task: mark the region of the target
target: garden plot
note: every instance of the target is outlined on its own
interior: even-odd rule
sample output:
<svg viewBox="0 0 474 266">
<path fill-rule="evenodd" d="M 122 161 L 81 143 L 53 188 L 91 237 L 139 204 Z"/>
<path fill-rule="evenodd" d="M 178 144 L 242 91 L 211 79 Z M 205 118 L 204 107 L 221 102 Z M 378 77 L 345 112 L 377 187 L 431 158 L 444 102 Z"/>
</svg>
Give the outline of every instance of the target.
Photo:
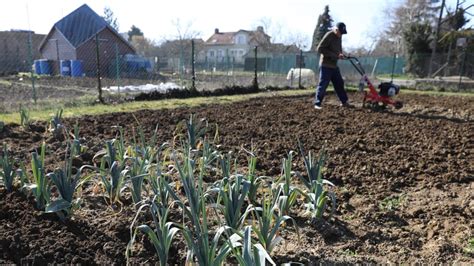
<svg viewBox="0 0 474 266">
<path fill-rule="evenodd" d="M 66 119 L 62 124 L 72 132 L 75 124 L 79 125 L 78 139 L 82 148 L 71 164 L 76 168 L 87 164 L 100 168 L 106 142 L 120 136 L 119 127 L 123 129 L 124 147 L 140 141 L 140 127 L 147 143 L 156 148 L 165 142 L 176 152 L 163 148 L 162 173 L 168 173 L 169 181 L 174 183 L 166 190 L 176 193 L 175 203 L 168 209 L 167 220 L 191 230 L 206 217 L 208 233 L 199 235 L 213 239 L 225 219 L 224 211 L 212 207 L 212 199 L 222 204 L 215 196 L 211 196 L 206 208 L 196 211 L 200 216 L 195 218 L 183 212 L 183 208 L 191 207 L 193 194 L 186 189 L 186 182 L 197 182 L 191 187 L 200 187 L 204 190 L 218 188 L 226 169 L 246 176 L 263 176 L 253 201 L 246 197 L 241 210 L 245 211 L 249 205 L 268 208 L 263 199 L 272 199 L 272 188 L 279 187 L 288 173 L 291 185 L 309 194 L 303 179 L 308 178 L 303 158 L 311 151 L 316 160 L 324 149 L 327 153 L 321 177 L 335 185 L 323 188 L 336 196 L 336 209 L 331 217 L 329 209 L 318 218 L 315 212 L 306 213 L 308 198 L 300 194 L 286 213 L 289 217 L 277 232 L 282 241 L 271 247 L 262 244 L 274 262 L 329 263 L 341 262 L 406 263 L 473 262 L 473 211 L 474 171 L 473 122 L 474 101 L 472 97 L 454 97 L 401 94 L 405 107 L 398 111 L 374 112 L 366 109 L 338 107 L 336 98 L 331 94 L 322 110 L 313 110 L 311 97 L 259 98 L 234 104 L 129 113 L 121 113 Z M 18 181 L 12 192 L 0 187 L 0 263 L 68 263 L 125 264 L 127 248 L 136 225 L 156 226 L 147 207 L 138 217 L 133 188 L 125 189 L 117 202 L 100 178 L 112 164 L 104 159 L 104 170 L 94 169 L 84 170 L 84 176 L 92 174 L 74 195 L 81 198 L 74 213 L 61 220 L 57 214 L 39 212 L 35 196 L 21 191 Z M 37 122 L 25 129 L 17 125 L 7 125 L 0 136 L 17 168 L 22 161 L 29 176 L 33 151 L 39 151 L 44 140 L 46 148 L 44 166 L 46 173 L 63 166 L 67 142 L 49 132 L 47 123 Z M 202 139 L 188 140 L 185 121 L 189 121 L 192 113 L 195 119 L 205 118 L 208 123 L 208 141 L 224 157 L 232 151 L 229 169 L 211 162 L 204 172 L 192 167 L 181 152 L 192 150 L 188 157 L 205 154 L 206 148 Z M 128 260 L 132 263 L 158 263 L 159 258 L 152 243 L 145 235 L 138 234 L 133 244 L 128 246 Z M 169 250 L 168 263 L 183 264 L 190 246 L 184 230 L 176 233 Z M 251 211 L 245 219 L 235 226 L 245 232 L 251 224 L 254 243 L 262 243 L 256 236 L 260 212 Z M 159 193 L 161 185 L 145 181 L 141 194 L 144 199 Z M 182 178 L 171 165 L 181 165 L 184 174 L 193 168 L 193 178 Z M 236 263 L 241 247 L 228 252 L 227 263 Z M 217 244 L 222 248 L 233 231 L 228 231 Z M 60 198 L 56 187 L 52 185 L 51 193 L 53 200 Z M 258 160 L 249 166 L 252 153 Z M 188 150 L 181 143 L 195 143 Z M 195 244 L 198 235 L 190 231 Z M 156 128 L 156 142 L 151 140 Z M 280 211 L 284 209 L 280 204 L 274 216 Z M 300 152 L 298 140 L 305 151 Z M 273 227 L 276 220 L 269 220 Z"/>
</svg>

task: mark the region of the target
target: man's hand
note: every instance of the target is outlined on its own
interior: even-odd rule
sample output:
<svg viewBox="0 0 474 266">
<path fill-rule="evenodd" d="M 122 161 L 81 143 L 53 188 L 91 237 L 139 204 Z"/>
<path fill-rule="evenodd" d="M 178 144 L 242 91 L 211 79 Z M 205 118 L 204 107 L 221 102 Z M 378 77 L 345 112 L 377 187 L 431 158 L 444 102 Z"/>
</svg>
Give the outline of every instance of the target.
<svg viewBox="0 0 474 266">
<path fill-rule="evenodd" d="M 346 57 L 343 53 L 339 53 L 338 58 L 340 59 L 344 59 Z"/>
</svg>

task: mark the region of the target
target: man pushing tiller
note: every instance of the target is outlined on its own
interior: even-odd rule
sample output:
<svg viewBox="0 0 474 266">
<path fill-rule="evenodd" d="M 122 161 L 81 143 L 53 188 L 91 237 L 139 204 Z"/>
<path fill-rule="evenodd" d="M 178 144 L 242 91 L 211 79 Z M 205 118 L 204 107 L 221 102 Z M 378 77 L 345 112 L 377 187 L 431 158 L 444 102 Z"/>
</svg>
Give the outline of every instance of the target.
<svg viewBox="0 0 474 266">
<path fill-rule="evenodd" d="M 349 106 L 347 93 L 344 88 L 344 82 L 337 64 L 338 59 L 346 58 L 342 52 L 342 35 L 347 33 L 345 24 L 339 21 L 334 29 L 326 33 L 318 45 L 316 50 L 321 54 L 320 61 L 320 72 L 319 83 L 317 87 L 314 105 L 314 109 L 320 109 L 326 92 L 327 87 L 331 81 L 337 94 L 342 106 Z"/>
</svg>

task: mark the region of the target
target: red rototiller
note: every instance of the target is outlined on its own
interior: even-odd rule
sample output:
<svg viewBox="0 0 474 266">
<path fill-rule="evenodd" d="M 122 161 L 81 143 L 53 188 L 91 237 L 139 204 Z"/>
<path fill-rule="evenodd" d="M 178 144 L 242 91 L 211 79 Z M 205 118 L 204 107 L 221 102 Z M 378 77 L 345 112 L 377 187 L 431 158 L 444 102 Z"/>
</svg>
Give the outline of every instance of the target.
<svg viewBox="0 0 474 266">
<path fill-rule="evenodd" d="M 400 101 L 396 101 L 391 98 L 398 94 L 400 90 L 400 86 L 393 84 L 393 69 L 392 72 L 392 80 L 389 82 L 383 82 L 378 85 L 378 92 L 374 86 L 371 82 L 366 74 L 364 69 L 361 64 L 357 57 L 348 56 L 344 58 L 349 60 L 362 77 L 359 83 L 359 90 L 364 92 L 363 107 L 368 107 L 376 110 L 380 110 L 384 109 L 388 106 L 392 105 L 395 109 L 399 109 L 403 107 L 403 103 Z M 369 89 L 368 92 L 364 90 L 366 83 Z"/>
</svg>

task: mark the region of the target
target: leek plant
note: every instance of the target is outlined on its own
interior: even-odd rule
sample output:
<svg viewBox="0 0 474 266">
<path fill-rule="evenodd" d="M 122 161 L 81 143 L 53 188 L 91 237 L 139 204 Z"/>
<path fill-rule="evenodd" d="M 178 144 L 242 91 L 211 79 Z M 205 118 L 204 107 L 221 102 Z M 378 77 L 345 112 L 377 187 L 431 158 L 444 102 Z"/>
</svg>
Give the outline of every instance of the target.
<svg viewBox="0 0 474 266">
<path fill-rule="evenodd" d="M 136 140 L 135 133 L 133 138 L 134 139 L 133 143 L 135 154 L 136 157 L 137 155 L 141 157 L 145 160 L 149 162 L 152 162 L 157 152 L 155 148 L 157 146 L 157 142 L 158 124 L 155 128 L 153 135 L 151 136 L 149 141 L 147 141 L 142 128 L 140 127 L 139 126 L 138 130 L 139 141 Z"/>
<path fill-rule="evenodd" d="M 131 166 L 127 173 L 130 179 L 132 199 L 134 203 L 139 203 L 142 199 L 142 194 L 143 182 L 148 173 L 150 167 L 150 163 L 146 160 L 142 158 L 138 157 L 131 157 Z"/>
<path fill-rule="evenodd" d="M 99 170 L 100 175 L 102 184 L 109 199 L 109 203 L 113 204 L 120 201 L 121 194 L 125 187 L 125 177 L 129 174 L 129 170 L 126 169 L 126 161 L 130 158 L 126 156 L 126 152 L 122 141 L 113 140 L 111 141 L 106 141 L 106 146 L 105 151 L 101 151 L 97 153 L 94 157 L 104 155 L 101 159 Z M 114 147 L 114 143 L 118 143 L 119 150 Z"/>
<path fill-rule="evenodd" d="M 208 191 L 211 193 L 216 191 L 218 195 L 216 203 L 211 205 L 213 207 L 219 210 L 223 215 L 225 219 L 226 225 L 236 231 L 240 230 L 247 216 L 251 211 L 252 205 L 243 206 L 250 190 L 250 181 L 245 180 L 243 176 L 239 174 L 233 175 L 231 173 L 231 154 L 220 155 L 220 162 L 223 179 L 215 183 L 213 188 Z"/>
<path fill-rule="evenodd" d="M 25 129 L 27 129 L 29 127 L 30 123 L 30 117 L 29 112 L 26 108 L 22 107 L 20 107 L 20 125 Z"/>
<path fill-rule="evenodd" d="M 259 241 L 268 253 L 270 254 L 276 245 L 278 245 L 283 239 L 279 234 L 280 229 L 288 222 L 291 221 L 295 227 L 297 234 L 299 234 L 294 219 L 287 215 L 280 215 L 277 209 L 276 202 L 277 198 L 270 200 L 263 198 L 261 207 L 254 208 L 254 212 L 257 218 L 256 220 L 256 224 L 253 225 L 253 229 L 257 236 Z"/>
<path fill-rule="evenodd" d="M 140 206 L 134 219 L 131 225 L 131 239 L 127 246 L 126 254 L 127 258 L 127 265 L 131 254 L 131 250 L 136 238 L 136 235 L 140 232 L 147 236 L 154 247 L 159 259 L 160 265 L 164 266 L 168 263 L 169 252 L 173 239 L 178 231 L 182 228 L 180 225 L 173 222 L 168 221 L 169 210 L 169 206 L 160 202 L 159 200 L 159 196 L 155 195 L 150 203 L 144 203 Z M 144 224 L 135 227 L 139 215 L 145 208 L 149 208 L 153 219 L 154 228 L 153 229 L 149 226 Z"/>
<path fill-rule="evenodd" d="M 258 243 L 253 245 L 251 236 L 252 230 L 251 226 L 246 226 L 244 230 L 244 234 L 243 239 L 239 234 L 235 234 L 231 236 L 230 243 L 233 247 L 233 254 L 239 265 L 248 266 L 262 266 L 267 265 L 267 262 L 272 265 L 276 265 L 276 264 L 262 245 Z M 240 252 L 236 247 L 241 247 Z"/>
<path fill-rule="evenodd" d="M 250 182 L 250 187 L 248 197 L 251 203 L 255 205 L 257 203 L 256 199 L 258 190 L 263 179 L 263 177 L 257 177 L 256 174 L 256 168 L 257 158 L 255 155 L 251 154 L 249 158 L 248 167 L 248 172 L 245 176 L 246 180 Z"/>
<path fill-rule="evenodd" d="M 217 189 L 218 193 L 217 204 L 213 204 L 212 206 L 217 208 L 223 214 L 227 226 L 237 231 L 241 229 L 247 216 L 251 211 L 253 207 L 251 204 L 246 207 L 244 205 L 245 201 L 250 189 L 250 181 L 244 180 L 242 175 L 235 175 L 233 178 L 225 177 L 219 182 Z"/>
<path fill-rule="evenodd" d="M 132 147 L 126 147 L 125 142 L 123 135 L 123 129 L 119 128 L 119 137 L 111 140 L 107 140 L 105 144 L 105 148 L 101 150 L 95 154 L 93 160 L 97 158 L 101 157 L 101 164 L 105 159 L 106 166 L 110 168 L 114 161 L 118 161 L 119 164 L 125 167 L 127 161 L 130 157 L 132 153 Z"/>
<path fill-rule="evenodd" d="M 50 200 L 50 185 L 46 177 L 45 172 L 44 159 L 45 161 L 45 151 L 46 149 L 45 142 L 43 142 L 41 148 L 40 155 L 36 152 L 32 152 L 32 161 L 31 161 L 33 177 L 33 183 L 28 186 L 33 192 L 36 201 L 36 205 L 38 209 L 43 210 Z"/>
<path fill-rule="evenodd" d="M 136 138 L 134 133 L 133 142 L 133 148 L 131 151 L 130 159 L 131 161 L 130 171 L 128 172 L 131 185 L 132 199 L 134 203 L 139 203 L 142 199 L 142 190 L 144 181 L 149 174 L 150 169 L 152 161 L 154 160 L 157 153 L 155 146 L 157 141 L 157 133 L 158 127 L 155 127 L 155 130 L 149 142 L 147 142 L 143 131 L 141 127 L 138 128 L 139 142 Z"/>
<path fill-rule="evenodd" d="M 3 156 L 0 156 L 0 164 L 1 168 L 0 175 L 2 182 L 8 192 L 12 192 L 13 190 L 14 181 L 16 174 L 16 173 L 13 169 L 13 160 L 9 158 L 7 145 L 4 142 L 3 149 Z"/>
<path fill-rule="evenodd" d="M 51 118 L 50 123 L 50 130 L 53 134 L 53 135 L 56 139 L 60 139 L 62 134 L 64 130 L 64 126 L 62 123 L 62 119 L 63 109 L 60 109 L 56 111 L 55 115 Z"/>
<path fill-rule="evenodd" d="M 73 137 L 72 141 L 72 145 L 73 145 L 72 149 L 75 149 L 76 153 L 76 155 L 79 155 L 83 153 L 87 148 L 87 147 L 82 145 L 80 140 L 79 131 L 80 131 L 79 124 L 76 123 L 74 126 L 72 137 Z"/>
<path fill-rule="evenodd" d="M 156 167 L 155 171 L 150 171 L 148 177 L 148 181 L 150 184 L 151 189 L 154 195 L 158 196 L 160 204 L 168 205 L 171 199 L 169 191 L 167 189 L 166 184 L 172 185 L 173 187 L 174 183 L 169 184 L 166 178 L 166 174 L 162 172 L 162 168 L 161 153 L 162 149 L 167 146 L 167 142 L 160 147 L 157 153 L 156 158 L 156 164 L 153 165 Z"/>
<path fill-rule="evenodd" d="M 26 174 L 27 173 L 26 168 L 24 162 L 20 162 L 20 166 L 18 170 L 17 169 L 17 174 L 20 180 L 20 186 L 22 191 L 24 192 L 24 190 L 28 188 L 29 183 L 30 183 L 28 178 Z"/>
<path fill-rule="evenodd" d="M 122 191 L 125 187 L 125 178 L 127 175 L 128 170 L 124 170 L 124 167 L 117 161 L 113 161 L 111 166 L 107 169 L 105 165 L 106 160 L 102 160 L 99 171 L 101 179 L 103 185 L 110 204 L 113 204 L 120 201 Z"/>
<path fill-rule="evenodd" d="M 200 155 L 200 162 L 199 160 L 200 165 L 199 167 L 205 171 L 212 169 L 214 169 L 214 167 L 212 167 L 212 164 L 218 161 L 219 155 L 219 154 L 215 147 L 211 144 L 207 138 L 206 136 L 203 140 L 202 151 Z"/>
<path fill-rule="evenodd" d="M 196 149 L 200 139 L 206 134 L 207 130 L 208 122 L 204 119 L 203 119 L 196 121 L 195 115 L 191 114 L 189 120 L 184 123 L 186 123 L 187 133 L 187 139 L 191 149 Z"/>
<path fill-rule="evenodd" d="M 300 142 L 300 150 L 303 157 L 307 174 L 307 178 L 299 173 L 296 174 L 306 187 L 308 189 L 307 196 L 307 204 L 306 202 L 307 211 L 315 221 L 321 219 L 326 209 L 330 208 L 330 217 L 333 214 L 336 208 L 336 198 L 334 192 L 324 189 L 324 185 L 334 186 L 334 184 L 329 181 L 322 178 L 322 173 L 326 155 L 325 147 L 323 147 L 317 160 L 310 151 L 306 156 Z M 328 205 L 328 200 L 332 203 L 330 207 Z"/>
<path fill-rule="evenodd" d="M 293 152 L 291 151 L 288 155 L 288 159 L 283 159 L 282 174 L 280 178 L 276 182 L 277 186 L 274 190 L 273 194 L 278 198 L 277 203 L 279 211 L 284 215 L 289 215 L 291 209 L 296 203 L 299 195 L 305 195 L 301 190 L 291 185 L 291 181 L 292 173 L 291 168 L 292 164 Z"/>
<path fill-rule="evenodd" d="M 201 166 L 198 177 L 194 177 L 195 162 L 191 157 L 191 149 L 188 149 L 182 162 L 175 160 L 175 167 L 177 168 L 181 182 L 185 192 L 185 199 L 180 199 L 168 183 L 167 188 L 175 203 L 184 211 L 184 216 L 188 219 L 189 225 L 182 225 L 182 232 L 188 247 L 187 261 L 191 263 L 195 257 L 199 265 L 221 265 L 225 260 L 231 251 L 231 247 L 227 244 L 221 244 L 220 238 L 231 229 L 225 226 L 221 226 L 216 230 L 213 239 L 210 233 L 206 208 L 206 200 L 209 195 L 203 192 L 203 166 Z"/>
<path fill-rule="evenodd" d="M 73 174 L 72 161 L 78 152 L 76 149 L 81 144 L 78 144 L 78 140 L 73 140 L 69 157 L 66 155 L 66 156 L 63 168 L 57 169 L 54 172 L 47 174 L 56 187 L 60 197 L 51 201 L 46 205 L 45 212 L 48 213 L 55 213 L 63 220 L 72 214 L 73 210 L 79 206 L 80 199 L 74 199 L 75 191 L 82 185 L 81 174 L 83 168 L 91 166 L 83 166 L 77 170 L 75 174 Z"/>
</svg>

